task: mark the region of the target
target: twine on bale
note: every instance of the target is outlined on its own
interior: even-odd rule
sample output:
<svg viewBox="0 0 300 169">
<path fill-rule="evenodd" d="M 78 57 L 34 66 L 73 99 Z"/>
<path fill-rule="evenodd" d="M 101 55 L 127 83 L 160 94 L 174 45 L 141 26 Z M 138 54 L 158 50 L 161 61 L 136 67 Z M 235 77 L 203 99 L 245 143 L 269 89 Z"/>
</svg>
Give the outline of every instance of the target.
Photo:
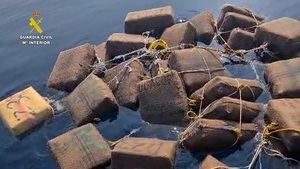
<svg viewBox="0 0 300 169">
<path fill-rule="evenodd" d="M 130 133 L 119 139 L 115 141 L 108 141 L 109 144 L 113 147 L 119 143 L 123 140 L 130 137 L 132 135 L 139 131 L 141 128 L 140 126 L 139 128 L 133 129 Z"/>
</svg>

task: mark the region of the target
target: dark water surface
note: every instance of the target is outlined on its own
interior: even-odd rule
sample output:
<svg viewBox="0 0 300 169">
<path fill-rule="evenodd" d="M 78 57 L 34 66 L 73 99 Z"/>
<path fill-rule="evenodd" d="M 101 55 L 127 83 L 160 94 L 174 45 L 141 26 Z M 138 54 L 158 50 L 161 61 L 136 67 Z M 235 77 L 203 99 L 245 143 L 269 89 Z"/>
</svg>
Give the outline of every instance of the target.
<svg viewBox="0 0 300 169">
<path fill-rule="evenodd" d="M 204 10 L 210 10 L 217 17 L 222 5 L 227 2 L 244 5 L 269 20 L 285 16 L 300 19 L 300 0 L 294 0 L 285 1 L 273 0 L 226 1 L 218 0 L 167 0 L 163 1 L 153 0 L 91 0 L 87 1 L 79 0 L 0 0 L 0 100 L 31 85 L 43 95 L 57 100 L 61 98 L 60 94 L 46 88 L 46 82 L 58 55 L 60 51 L 86 43 L 98 44 L 106 40 L 110 34 L 117 32 L 123 32 L 123 21 L 126 15 L 130 11 L 170 5 L 175 9 L 178 18 L 187 19 Z M 62 112 L 53 118 L 46 121 L 35 129 L 32 133 L 18 139 L 9 133 L 2 123 L 0 123 L 0 169 L 48 169 L 57 168 L 56 164 L 48 152 L 47 141 L 75 127 L 68 112 Z M 183 129 L 167 126 L 159 126 L 146 124 L 142 121 L 138 112 L 122 108 L 119 113 L 117 120 L 104 122 L 98 125 L 100 132 L 108 139 L 112 140 L 120 138 L 137 128 L 142 127 L 134 136 L 139 137 L 154 137 L 164 139 L 176 140 L 178 133 Z M 51 45 L 42 45 L 38 46 L 22 45 L 19 36 L 29 34 L 30 28 L 28 20 L 34 11 L 39 11 L 43 18 L 42 26 L 45 34 L 53 36 Z M 215 154 L 230 166 L 247 166 L 251 160 L 252 152 L 255 148 L 255 138 L 236 151 L 226 152 Z M 197 169 L 203 155 L 199 154 L 192 154 L 184 150 L 178 150 L 176 163 L 177 169 Z M 277 158 L 264 155 L 262 159 L 262 168 L 276 169 L 289 168 L 299 168 L 299 166 L 292 166 Z M 234 67 L 228 67 L 231 72 L 238 77 L 254 79 L 256 75 L 249 65 L 238 65 Z M 258 63 L 255 67 L 259 75 L 258 79 L 262 79 L 264 67 Z M 269 98 L 268 93 L 264 93 L 257 101 L 266 103 Z"/>
</svg>

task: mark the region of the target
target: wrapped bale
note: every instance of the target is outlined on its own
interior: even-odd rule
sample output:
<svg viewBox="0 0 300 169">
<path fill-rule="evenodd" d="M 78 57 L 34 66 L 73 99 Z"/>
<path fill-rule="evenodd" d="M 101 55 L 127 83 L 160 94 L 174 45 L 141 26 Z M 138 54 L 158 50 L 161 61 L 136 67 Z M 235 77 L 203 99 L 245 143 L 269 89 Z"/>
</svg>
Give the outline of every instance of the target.
<svg viewBox="0 0 300 169">
<path fill-rule="evenodd" d="M 52 116 L 54 112 L 52 108 L 49 104 L 39 93 L 35 91 L 33 87 L 29 87 L 5 99 L 0 102 L 0 116 L 3 122 L 14 135 L 20 135 L 24 133 L 32 128 L 44 120 Z"/>
<path fill-rule="evenodd" d="M 48 87 L 69 92 L 73 91 L 74 88 L 89 75 L 90 72 L 92 71 L 91 66 L 95 61 L 96 59 L 95 54 L 94 47 L 89 44 L 85 44 L 80 46 L 61 52 L 60 53 L 48 80 L 48 84 L 47 85 Z"/>
<path fill-rule="evenodd" d="M 169 68 L 178 71 L 182 78 L 186 87 L 188 95 L 189 95 L 201 87 L 212 78 L 216 76 L 224 76 L 228 75 L 228 74 L 222 63 L 218 54 L 213 51 L 207 49 L 195 48 L 188 49 L 174 50 L 169 57 L 168 62 Z"/>
<path fill-rule="evenodd" d="M 207 155 L 205 159 L 203 161 L 200 167 L 198 168 L 201 169 L 229 169 L 229 167 L 228 166 L 217 159 L 210 155 Z"/>
<path fill-rule="evenodd" d="M 236 28 L 231 31 L 228 41 L 227 42 L 227 43 L 230 48 L 234 50 L 241 50 L 239 49 L 247 50 L 251 49 L 255 46 L 254 39 L 254 33 L 243 30 L 239 28 Z"/>
<path fill-rule="evenodd" d="M 271 93 L 273 98 L 300 98 L 300 58 L 296 58 L 287 60 L 281 61 L 279 61 L 268 64 L 267 63 L 265 74 L 265 78 L 268 83 L 269 84 Z"/>
<path fill-rule="evenodd" d="M 283 17 L 269 22 L 267 22 L 258 26 L 255 33 L 255 40 L 259 43 L 267 42 L 269 44 L 268 48 L 272 51 L 279 54 L 283 59 L 287 59 L 291 57 L 300 50 L 300 21 L 291 18 L 285 17 Z"/>
<path fill-rule="evenodd" d="M 67 104 L 70 110 L 73 119 L 76 125 L 79 126 L 86 124 L 90 122 L 93 122 L 94 118 L 101 117 L 105 113 L 113 113 L 118 111 L 118 105 L 116 100 L 113 94 L 110 89 L 104 81 L 93 74 L 90 74 L 83 82 L 78 85 L 70 95 L 65 98 Z"/>
<path fill-rule="evenodd" d="M 165 40 L 169 45 L 171 47 L 177 46 L 181 44 L 195 44 L 196 36 L 196 30 L 190 21 L 183 23 L 179 23 L 172 26 L 166 29 L 163 33 L 161 37 L 161 39 Z"/>
<path fill-rule="evenodd" d="M 106 82 L 112 91 L 119 105 L 129 108 L 134 110 L 138 108 L 138 84 L 141 80 L 142 82 L 142 77 L 144 74 L 144 68 L 142 63 L 137 59 L 132 59 L 130 60 L 122 63 L 110 69 L 109 69 L 105 72 L 105 76 L 103 78 L 104 82 Z"/>
<path fill-rule="evenodd" d="M 193 23 L 194 26 L 196 30 L 197 36 L 196 35 L 196 40 L 204 43 L 208 46 L 211 42 L 213 38 L 215 33 L 214 22 L 213 14 L 210 12 L 208 10 L 197 15 L 190 19 L 190 22 Z"/>
<path fill-rule="evenodd" d="M 250 102 L 238 99 L 227 97 L 222 97 L 222 98 L 213 102 L 209 105 L 207 107 L 203 112 L 198 112 L 202 114 L 203 114 L 203 118 L 212 119 L 216 119 L 234 121 L 240 122 L 240 108 L 242 108 L 242 122 L 244 122 L 251 123 L 258 115 L 262 109 L 262 104 L 258 103 Z"/>
<path fill-rule="evenodd" d="M 300 99 L 275 99 L 270 101 L 269 102 L 267 108 L 267 113 L 266 118 L 267 123 L 275 123 L 278 130 L 279 129 L 292 129 L 300 131 L 300 122 L 299 124 L 300 118 Z M 300 138 L 300 133 L 293 131 L 289 130 L 287 131 L 277 132 L 277 133 L 280 137 L 283 143 L 289 152 L 300 152 L 300 144 L 299 146 Z"/>
<path fill-rule="evenodd" d="M 240 145 L 249 140 L 253 138 L 258 131 L 256 125 L 252 123 L 242 123 L 241 134 L 236 132 L 240 126 L 238 122 L 227 121 L 217 120 L 202 119 L 198 119 L 191 124 L 181 135 L 181 143 L 192 152 L 203 151 L 219 151 L 224 150 Z"/>
<path fill-rule="evenodd" d="M 151 123 L 156 124 L 168 124 L 181 126 L 185 125 L 184 117 L 186 112 L 188 111 L 187 95 L 186 95 L 184 87 L 180 78 L 176 71 L 172 71 L 165 73 L 148 80 L 141 81 L 138 85 L 139 89 L 139 96 L 138 94 L 139 101 L 139 110 L 143 119 Z"/>
<path fill-rule="evenodd" d="M 116 145 L 112 152 L 112 169 L 141 169 L 174 169 L 175 165 L 176 147 L 176 141 L 168 141 L 156 139 L 146 138 L 126 138 Z"/>
<path fill-rule="evenodd" d="M 150 69 L 150 73 L 152 77 L 154 77 L 158 75 L 162 72 L 167 71 L 169 70 L 168 65 L 168 60 L 164 60 L 159 59 L 155 60 L 151 68 Z"/>
<path fill-rule="evenodd" d="M 99 61 L 104 62 L 110 60 L 110 58 L 107 54 L 106 46 L 106 42 L 104 42 L 100 44 L 96 46 L 95 46 L 94 50 L 95 48 L 95 55 Z"/>
<path fill-rule="evenodd" d="M 49 141 L 48 144 L 53 155 L 59 165 L 63 169 L 89 169 L 98 167 L 99 168 L 103 168 L 109 164 L 111 157 L 111 149 L 106 141 L 98 131 L 92 124 L 87 124 L 85 125 L 67 132 Z"/>
<path fill-rule="evenodd" d="M 254 102 L 259 96 L 262 92 L 263 90 L 260 85 L 259 81 L 255 80 L 243 79 L 220 76 L 217 76 L 208 82 L 201 88 L 193 93 L 190 97 L 192 99 L 196 100 L 196 104 L 199 108 L 202 101 L 202 107 L 200 108 L 204 108 L 214 101 L 223 97 L 226 96 L 233 98 L 237 98 L 240 99 L 239 89 L 240 91 L 241 89 L 241 99 L 244 100 L 248 101 L 252 101 Z"/>
<path fill-rule="evenodd" d="M 152 31 L 153 29 L 155 33 L 160 33 L 166 28 L 172 26 L 175 22 L 174 16 L 175 18 L 174 9 L 170 6 L 164 6 L 166 7 L 156 8 L 132 12 L 128 13 L 125 19 L 125 33 L 132 34 L 141 34 L 147 31 Z"/>
</svg>

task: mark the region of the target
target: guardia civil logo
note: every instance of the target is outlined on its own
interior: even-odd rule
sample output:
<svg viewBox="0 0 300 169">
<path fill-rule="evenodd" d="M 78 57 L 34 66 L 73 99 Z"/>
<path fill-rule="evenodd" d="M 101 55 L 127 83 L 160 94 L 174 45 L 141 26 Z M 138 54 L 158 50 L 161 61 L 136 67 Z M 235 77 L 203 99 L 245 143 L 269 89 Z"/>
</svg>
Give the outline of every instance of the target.
<svg viewBox="0 0 300 169">
<path fill-rule="evenodd" d="M 33 13 L 32 17 L 30 17 L 29 22 L 29 24 L 32 28 L 30 32 L 30 35 L 33 31 L 37 31 L 35 32 L 42 34 L 40 33 L 44 33 L 43 32 L 42 28 L 40 24 L 41 24 L 43 19 L 40 14 L 40 12 L 37 12 Z"/>
</svg>

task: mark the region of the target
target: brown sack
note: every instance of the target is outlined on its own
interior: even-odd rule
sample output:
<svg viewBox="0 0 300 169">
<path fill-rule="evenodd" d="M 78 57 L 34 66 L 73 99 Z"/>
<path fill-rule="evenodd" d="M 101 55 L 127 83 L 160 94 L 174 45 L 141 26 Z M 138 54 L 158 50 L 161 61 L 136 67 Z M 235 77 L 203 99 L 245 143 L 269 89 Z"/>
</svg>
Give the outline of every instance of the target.
<svg viewBox="0 0 300 169">
<path fill-rule="evenodd" d="M 78 85 L 71 94 L 65 98 L 66 102 L 70 110 L 70 112 L 75 123 L 78 126 L 91 122 L 93 122 L 94 118 L 98 117 L 106 113 L 112 113 L 118 111 L 118 105 L 113 94 L 110 89 L 103 80 L 99 78 L 94 74 L 90 74 L 83 82 Z"/>
<path fill-rule="evenodd" d="M 272 51 L 276 53 L 280 54 L 280 57 L 287 59 L 291 57 L 297 52 L 300 50 L 300 21 L 291 18 L 285 17 L 283 17 L 269 22 L 267 22 L 261 25 L 256 29 L 255 38 L 256 41 L 261 44 L 261 43 L 265 42 L 269 43 L 269 44 L 268 48 Z"/>
<path fill-rule="evenodd" d="M 203 118 L 224 120 L 235 121 L 239 122 L 240 120 L 240 105 L 242 105 L 242 122 L 246 122 L 249 123 L 253 121 L 258 115 L 262 109 L 262 104 L 258 103 L 250 102 L 238 99 L 228 97 L 224 97 L 220 99 L 213 102 L 209 105 L 207 107 L 203 112 L 198 112 L 202 114 L 203 114 Z"/>
<path fill-rule="evenodd" d="M 254 33 L 243 30 L 239 28 L 236 28 L 231 31 L 228 41 L 227 42 L 227 43 L 230 48 L 234 50 L 238 50 L 242 49 L 244 50 L 248 50 L 253 48 L 255 44 L 254 43 Z"/>
<path fill-rule="evenodd" d="M 176 71 L 171 71 L 164 74 L 155 77 L 148 80 L 143 80 L 138 84 L 139 90 L 139 110 L 143 119 L 151 123 L 158 124 L 167 124 L 183 126 L 185 122 L 184 123 L 184 118 L 185 114 L 188 110 L 187 97 L 184 87 L 180 78 Z"/>
<path fill-rule="evenodd" d="M 233 146 L 237 146 L 242 144 L 247 141 L 253 138 L 257 132 L 256 124 L 250 123 L 243 123 L 242 125 L 241 132 L 242 136 L 238 137 L 238 133 L 234 132 L 239 128 L 239 122 L 224 121 L 220 120 L 198 119 L 191 124 L 181 135 L 181 140 L 182 144 L 192 152 L 203 151 L 220 151 L 232 148 Z"/>
<path fill-rule="evenodd" d="M 240 98 L 239 93 L 240 88 L 241 90 L 241 96 L 242 100 L 250 101 L 254 102 L 257 98 L 261 94 L 263 90 L 260 85 L 260 83 L 256 80 L 243 79 L 220 76 L 217 76 L 208 82 L 200 89 L 196 91 L 192 94 L 190 98 L 196 100 L 196 104 L 198 108 L 199 107 L 202 99 L 202 108 L 204 108 L 214 101 L 223 97 L 226 96 L 234 98 Z"/>
<path fill-rule="evenodd" d="M 148 138 L 126 138 L 119 143 L 115 146 L 112 152 L 112 169 L 174 169 L 175 167 L 176 145 L 176 141 L 168 141 L 156 139 Z"/>
<path fill-rule="evenodd" d="M 300 98 L 300 58 L 296 58 L 292 59 L 281 61 L 274 62 L 266 66 L 265 78 L 268 83 L 269 84 L 271 93 L 273 98 Z"/>
<path fill-rule="evenodd" d="M 158 75 L 160 73 L 158 72 L 163 72 L 169 70 L 168 65 L 168 60 L 164 60 L 158 59 L 157 60 L 156 59 L 150 69 L 150 73 L 152 77 L 154 77 Z"/>
<path fill-rule="evenodd" d="M 300 99 L 275 99 L 268 102 L 267 113 L 266 118 L 268 123 L 276 123 L 278 129 L 284 129 L 288 128 L 293 129 L 300 131 Z M 292 131 L 283 131 L 278 133 L 277 133 L 280 137 L 283 143 L 288 150 L 288 151 L 293 152 L 300 152 L 300 133 L 299 133 Z"/>
<path fill-rule="evenodd" d="M 103 80 L 107 83 L 114 94 L 119 105 L 129 108 L 134 110 L 138 108 L 138 84 L 142 79 L 143 74 L 144 76 L 144 68 L 142 63 L 137 59 L 131 59 L 116 66 L 106 71 Z"/>
<path fill-rule="evenodd" d="M 132 12 L 128 13 L 125 19 L 125 33 L 132 34 L 142 34 L 143 32 L 155 30 L 153 32 L 160 33 L 166 28 L 172 26 L 175 22 L 174 16 L 175 18 L 174 9 L 170 6 L 164 6 L 166 7 L 156 8 L 150 9 Z"/>
<path fill-rule="evenodd" d="M 170 48 L 171 47 L 177 46 L 184 43 L 185 44 L 195 44 L 196 36 L 196 30 L 194 26 L 190 22 L 186 22 L 184 23 L 179 23 L 172 26 L 166 29 L 163 33 L 161 37 L 161 39 L 165 40 L 168 44 Z"/>
<path fill-rule="evenodd" d="M 48 144 L 52 153 L 60 168 L 65 169 L 89 169 L 97 167 L 100 168 L 104 168 L 109 164 L 111 156 L 111 151 L 109 146 L 105 139 L 101 135 L 95 127 L 91 124 L 85 125 L 67 132 L 49 141 L 48 140 Z"/>
<path fill-rule="evenodd" d="M 100 44 L 96 46 L 95 46 L 94 50 L 95 48 L 95 54 L 98 60 L 102 61 L 103 62 L 110 60 L 110 58 L 107 53 L 106 46 L 106 42 L 104 42 Z"/>
<path fill-rule="evenodd" d="M 227 75 L 226 71 L 222 64 L 220 60 L 219 61 L 220 56 L 216 53 L 207 49 L 195 48 L 188 49 L 174 50 L 169 57 L 168 64 L 171 69 L 178 71 L 182 78 L 185 84 L 187 91 L 188 95 L 189 95 L 201 87 L 212 78 L 216 76 L 223 76 Z"/>
<path fill-rule="evenodd" d="M 60 53 L 55 64 L 53 69 L 49 77 L 47 86 L 51 88 L 55 88 L 56 89 L 65 91 L 70 92 L 83 80 L 84 80 L 87 75 L 92 71 L 91 66 L 95 61 L 96 60 L 94 48 L 89 44 L 85 44 L 80 46 L 61 52 Z"/>
<path fill-rule="evenodd" d="M 200 165 L 199 169 L 229 169 L 229 167 L 228 166 L 217 159 L 210 155 L 207 155 L 205 159 L 202 162 L 201 167 Z"/>
<path fill-rule="evenodd" d="M 213 14 L 210 12 L 208 10 L 197 15 L 190 19 L 190 22 L 192 22 L 195 28 L 197 33 L 196 40 L 204 43 L 208 46 L 211 42 L 213 38 L 215 33 L 214 22 Z"/>
</svg>

